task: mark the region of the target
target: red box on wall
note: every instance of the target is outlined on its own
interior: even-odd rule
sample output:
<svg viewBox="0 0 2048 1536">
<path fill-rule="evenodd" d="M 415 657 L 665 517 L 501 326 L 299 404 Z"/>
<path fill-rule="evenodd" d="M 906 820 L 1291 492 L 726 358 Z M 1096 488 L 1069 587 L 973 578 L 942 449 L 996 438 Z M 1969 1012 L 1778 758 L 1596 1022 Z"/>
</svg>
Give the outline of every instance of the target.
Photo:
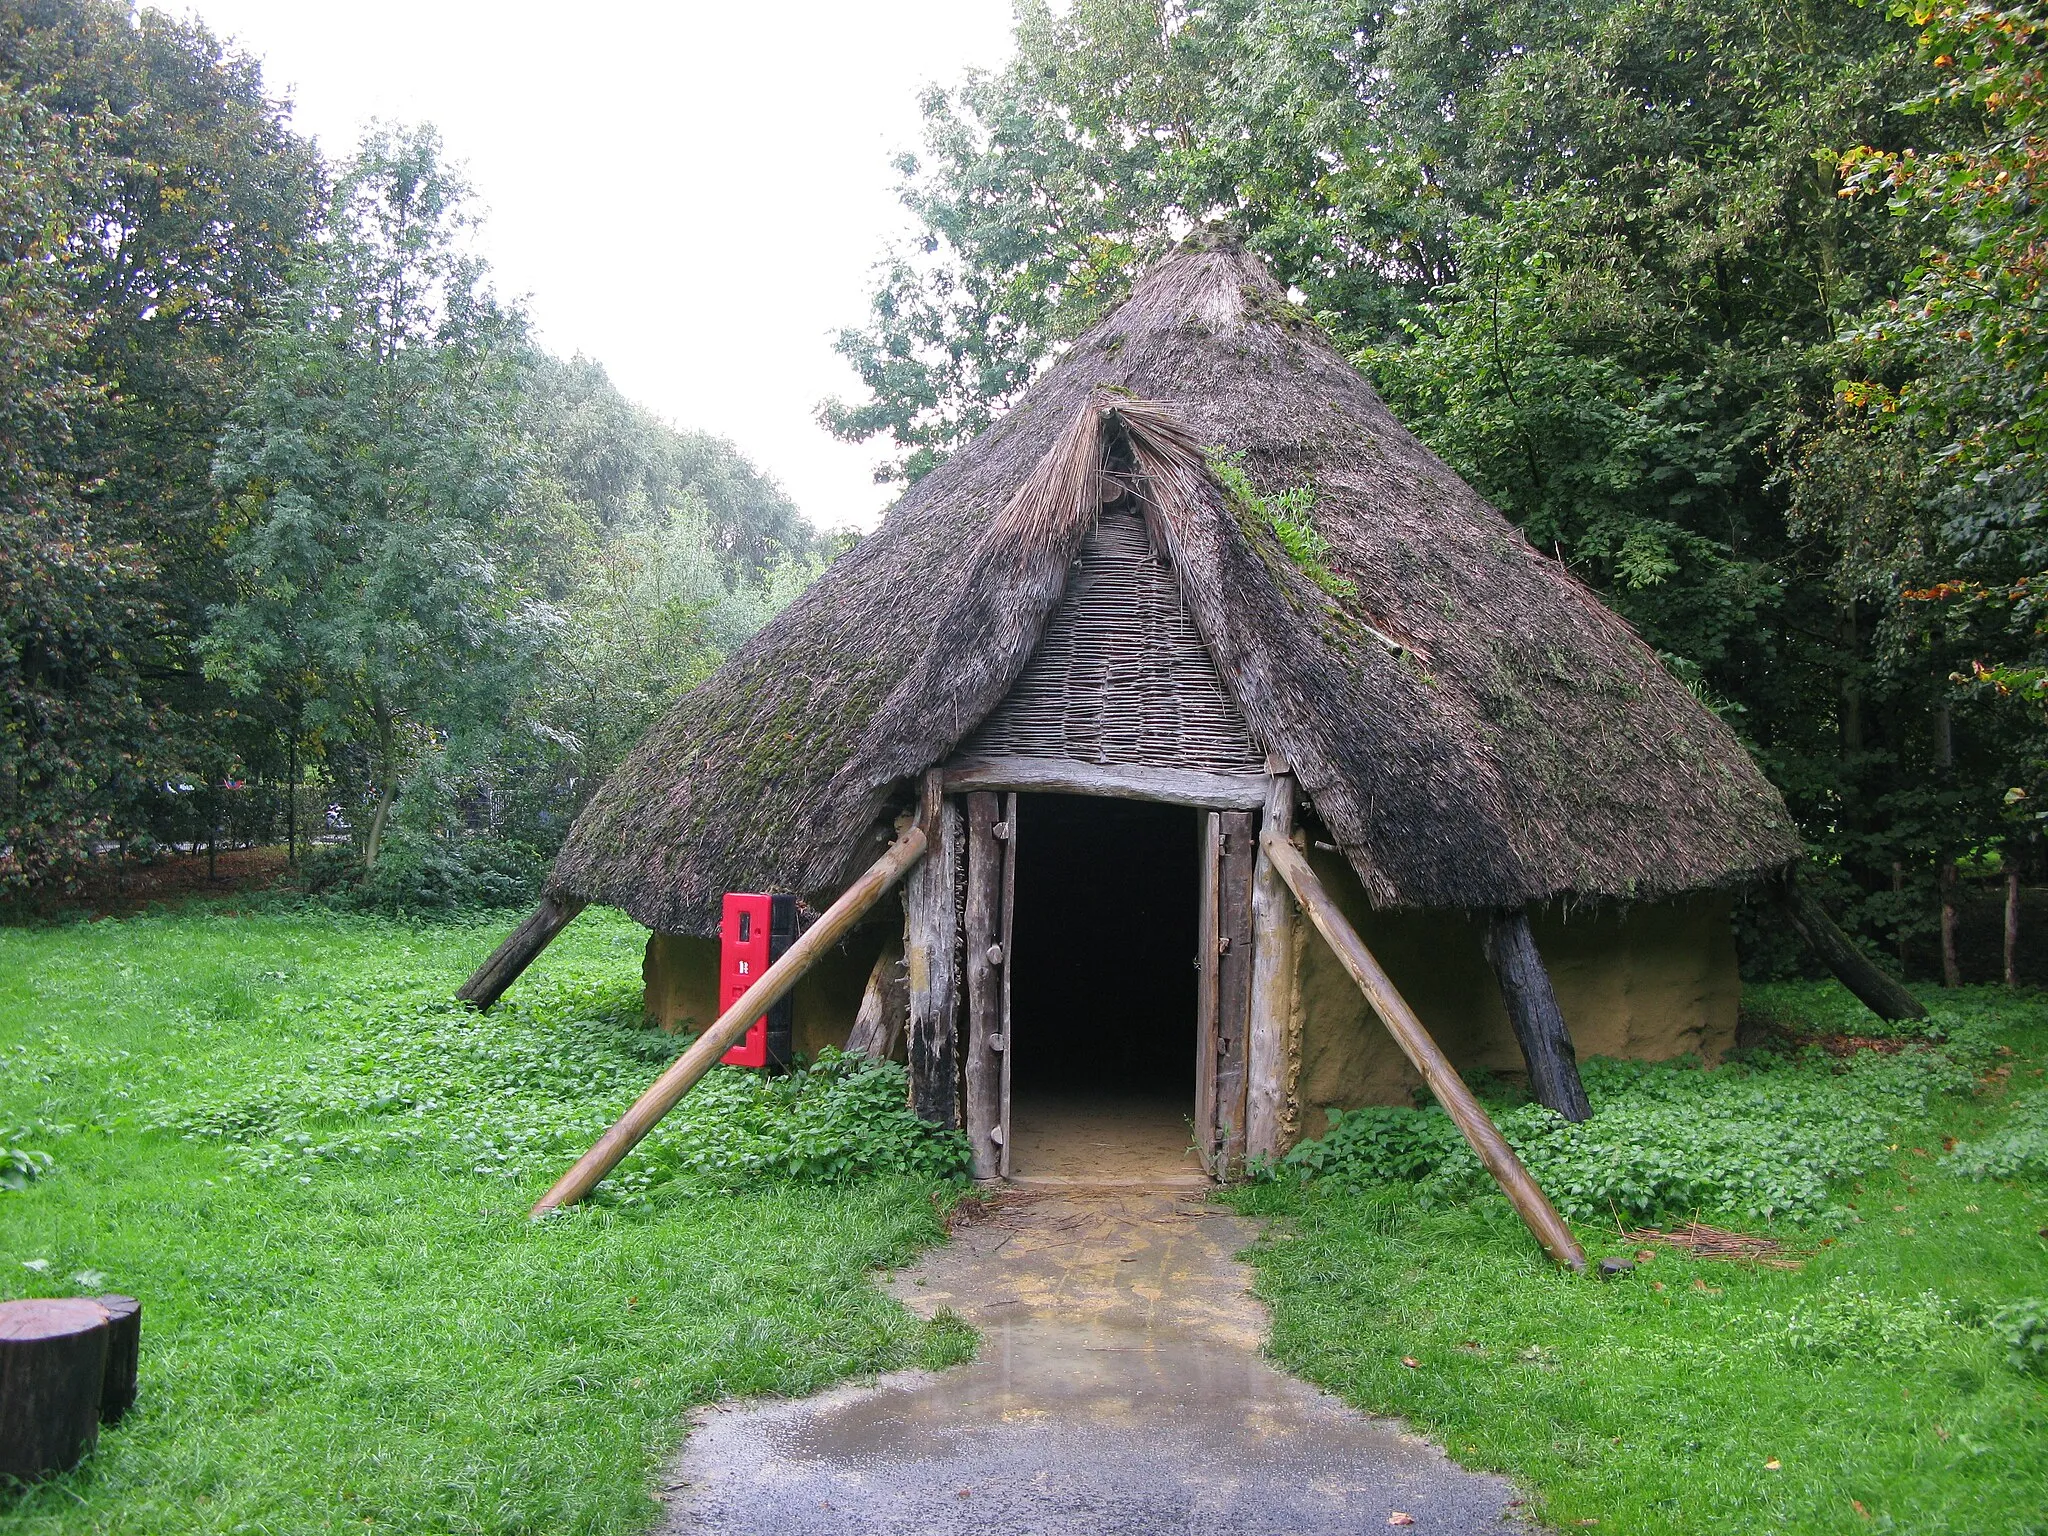
<svg viewBox="0 0 2048 1536">
<path fill-rule="evenodd" d="M 721 1013 L 739 1000 L 796 938 L 796 900 L 794 896 L 728 892 L 723 898 L 719 1006 Z M 741 1040 L 720 1059 L 727 1064 L 756 1068 L 787 1068 L 793 1053 L 793 1000 L 786 996 L 751 1025 Z"/>
</svg>

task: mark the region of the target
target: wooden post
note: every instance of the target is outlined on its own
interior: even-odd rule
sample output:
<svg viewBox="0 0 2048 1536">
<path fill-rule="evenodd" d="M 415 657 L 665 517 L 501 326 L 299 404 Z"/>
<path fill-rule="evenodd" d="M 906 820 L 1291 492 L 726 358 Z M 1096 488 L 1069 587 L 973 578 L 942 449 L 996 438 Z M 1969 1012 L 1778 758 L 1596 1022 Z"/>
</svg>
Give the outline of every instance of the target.
<svg viewBox="0 0 2048 1536">
<path fill-rule="evenodd" d="M 999 1124 L 1001 1147 L 998 1172 L 1002 1178 L 1010 1177 L 1012 1160 L 1012 1043 L 1013 1023 L 1011 981 L 1014 969 L 1012 958 L 1019 829 L 1019 796 L 1014 791 L 1003 796 L 1003 819 L 999 829 L 1003 848 L 1001 945 L 1002 955 L 999 1022 L 1001 1062 L 999 1077 Z"/>
<path fill-rule="evenodd" d="M 28 1480 L 74 1467 L 96 1444 L 105 1385 L 110 1315 L 98 1302 L 84 1299 L 11 1300 L 0 1304 L 0 1474 Z"/>
<path fill-rule="evenodd" d="M 1940 923 L 1940 939 L 1944 986 L 1950 988 L 1960 987 L 1961 981 L 1957 944 L 1958 913 L 1957 908 L 1957 867 L 1954 859 L 1943 859 L 1939 876 L 1941 900 Z"/>
<path fill-rule="evenodd" d="M 1926 1017 L 1926 1010 L 1906 988 L 1876 967 L 1826 913 L 1817 900 L 1793 878 L 1778 885 L 1778 895 L 1791 924 L 1843 985 L 1882 1018 L 1893 1021 Z"/>
<path fill-rule="evenodd" d="M 1217 1082 L 1221 1051 L 1218 1029 L 1220 997 L 1220 892 L 1222 833 L 1218 812 L 1208 812 L 1200 818 L 1198 841 L 1199 875 L 1199 901 L 1195 965 L 1197 971 L 1195 1129 L 1198 1156 L 1205 1170 L 1213 1177 L 1220 1177 L 1218 1149 L 1220 1141 Z"/>
<path fill-rule="evenodd" d="M 1295 911 L 1289 892 L 1266 850 L 1271 841 L 1287 842 L 1294 826 L 1294 781 L 1290 773 L 1276 772 L 1270 779 L 1260 842 L 1252 879 L 1253 957 L 1246 1062 L 1247 1081 L 1243 1154 L 1248 1158 L 1271 1160 L 1280 1155 L 1288 1085 L 1286 1051 L 1295 946 Z"/>
<path fill-rule="evenodd" d="M 861 1054 L 879 1062 L 891 1059 L 903 1037 L 908 1011 L 908 992 L 903 945 L 899 936 L 887 940 L 871 971 L 846 1048 L 848 1054 Z"/>
<path fill-rule="evenodd" d="M 1496 973 L 1506 1009 L 1528 1068 L 1531 1091 L 1537 1102 L 1576 1123 L 1590 1118 L 1591 1109 L 1577 1069 L 1575 1049 L 1538 949 L 1525 909 L 1492 913 L 1485 941 L 1486 954 Z"/>
<path fill-rule="evenodd" d="M 1252 913 L 1254 876 L 1258 853 L 1258 818 L 1251 812 L 1225 812 L 1220 816 L 1223 839 L 1218 919 L 1219 957 L 1217 1112 L 1221 1133 L 1218 1150 L 1219 1173 L 1227 1179 L 1240 1173 L 1245 1156 L 1249 1033 L 1256 947 Z"/>
<path fill-rule="evenodd" d="M 967 795 L 965 935 L 966 1026 L 964 1113 L 974 1179 L 993 1179 L 999 1174 L 1002 1146 L 1001 1108 L 1002 1066 L 1002 980 L 1005 958 L 1000 940 L 1004 850 L 996 832 L 1000 820 L 998 795 L 984 791 Z"/>
<path fill-rule="evenodd" d="M 2006 892 L 2003 935 L 2003 983 L 2008 988 L 2018 987 L 2017 960 L 2020 926 L 2021 880 L 2018 868 L 2009 864 L 2006 873 Z"/>
<path fill-rule="evenodd" d="M 961 862 L 961 815 L 956 803 L 943 795 L 936 772 L 925 775 L 926 823 L 934 830 L 929 856 L 914 870 L 906 892 L 906 952 L 909 994 L 908 1047 L 911 1107 L 923 1120 L 955 1129 L 960 1125 L 958 1050 L 956 1041 L 959 994 L 957 880 Z"/>
<path fill-rule="evenodd" d="M 482 1011 L 489 1009 L 541 952 L 583 909 L 586 903 L 570 896 L 548 895 L 456 992 L 456 998 Z"/>
<path fill-rule="evenodd" d="M 1426 1083 L 1547 1252 L 1556 1261 L 1580 1272 L 1586 1268 L 1585 1255 L 1567 1226 L 1332 899 L 1299 850 L 1269 828 L 1260 841 L 1274 867 Z"/>
<path fill-rule="evenodd" d="M 585 1197 L 769 1008 L 786 996 L 813 963 L 842 939 L 860 919 L 925 854 L 926 838 L 922 827 L 913 825 L 733 1004 L 656 1081 L 531 1210 L 535 1218 Z"/>
</svg>

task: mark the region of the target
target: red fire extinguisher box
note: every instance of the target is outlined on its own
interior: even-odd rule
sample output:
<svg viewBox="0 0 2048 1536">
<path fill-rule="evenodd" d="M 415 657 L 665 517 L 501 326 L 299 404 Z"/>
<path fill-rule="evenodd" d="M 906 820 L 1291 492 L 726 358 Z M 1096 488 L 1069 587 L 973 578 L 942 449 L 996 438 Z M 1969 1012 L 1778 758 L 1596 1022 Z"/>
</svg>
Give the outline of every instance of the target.
<svg viewBox="0 0 2048 1536">
<path fill-rule="evenodd" d="M 784 952 L 796 937 L 796 900 L 795 896 L 729 892 L 724 896 L 721 923 L 720 1012 L 733 1005 L 760 977 Z M 740 1041 L 721 1058 L 724 1063 L 753 1068 L 787 1068 L 793 1055 L 793 1002 L 787 995 L 752 1024 Z"/>
</svg>

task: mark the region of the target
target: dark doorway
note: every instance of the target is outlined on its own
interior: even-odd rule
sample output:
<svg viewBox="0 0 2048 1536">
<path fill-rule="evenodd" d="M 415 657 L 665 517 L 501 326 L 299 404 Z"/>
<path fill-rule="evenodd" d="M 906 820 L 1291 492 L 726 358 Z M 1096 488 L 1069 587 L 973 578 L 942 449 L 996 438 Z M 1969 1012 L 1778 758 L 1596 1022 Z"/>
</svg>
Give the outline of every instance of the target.
<svg viewBox="0 0 2048 1536">
<path fill-rule="evenodd" d="M 1055 1163 L 1061 1171 L 1137 1161 L 1172 1171 L 1196 1171 L 1187 1157 L 1195 1089 L 1200 815 L 1191 808 L 1106 798 L 1025 794 L 1020 797 L 1011 955 L 1011 1058 L 1015 1176 L 1027 1177 Z"/>
</svg>

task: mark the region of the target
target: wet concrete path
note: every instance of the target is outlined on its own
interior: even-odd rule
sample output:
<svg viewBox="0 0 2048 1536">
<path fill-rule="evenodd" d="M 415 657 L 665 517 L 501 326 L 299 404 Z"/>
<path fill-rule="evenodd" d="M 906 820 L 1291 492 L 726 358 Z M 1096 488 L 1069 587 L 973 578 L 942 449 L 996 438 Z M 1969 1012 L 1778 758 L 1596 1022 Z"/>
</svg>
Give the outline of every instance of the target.
<svg viewBox="0 0 2048 1536">
<path fill-rule="evenodd" d="M 948 1307 L 983 1334 L 977 1360 L 944 1373 L 904 1372 L 804 1400 L 729 1404 L 704 1411 L 666 1481 L 670 1532 L 1012 1536 L 1123 1536 L 1168 1531 L 1200 1536 L 1353 1536 L 1397 1525 L 1418 1534 L 1512 1532 L 1509 1483 L 1457 1468 L 1431 1446 L 1274 1370 L 1258 1353 L 1267 1321 L 1234 1254 L 1252 1242 L 1256 1228 L 1191 1192 L 1012 1192 L 887 1287 L 922 1316 Z"/>
</svg>

